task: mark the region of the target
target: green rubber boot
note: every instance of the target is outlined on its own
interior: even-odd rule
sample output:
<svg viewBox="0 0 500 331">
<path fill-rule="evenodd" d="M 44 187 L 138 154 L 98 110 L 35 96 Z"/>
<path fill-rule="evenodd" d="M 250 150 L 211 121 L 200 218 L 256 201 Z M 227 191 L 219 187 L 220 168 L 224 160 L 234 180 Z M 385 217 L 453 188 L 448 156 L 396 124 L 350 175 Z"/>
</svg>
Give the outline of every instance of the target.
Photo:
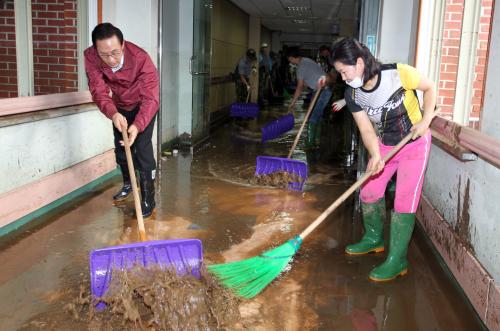
<svg viewBox="0 0 500 331">
<path fill-rule="evenodd" d="M 315 133 L 317 125 L 315 123 L 309 122 L 307 128 L 307 133 L 306 148 L 310 148 L 309 149 L 314 147 L 314 141 Z"/>
<path fill-rule="evenodd" d="M 402 276 L 407 273 L 409 264 L 407 258 L 408 247 L 414 227 L 415 221 L 415 213 L 399 213 L 393 212 L 391 216 L 389 253 L 385 261 L 379 266 L 372 270 L 369 276 L 371 280 L 379 282 L 388 281 L 393 279 L 400 275 Z"/>
<path fill-rule="evenodd" d="M 383 198 L 372 204 L 362 203 L 363 222 L 365 230 L 365 232 L 360 242 L 346 246 L 345 252 L 350 255 L 360 255 L 367 254 L 371 252 L 384 252 L 383 231 L 383 225 L 385 218 L 385 199 Z"/>
<path fill-rule="evenodd" d="M 321 136 L 321 126 L 322 126 L 321 122 L 320 122 L 316 124 L 316 128 L 314 134 L 314 144 L 317 148 L 318 147 L 320 146 Z"/>
</svg>

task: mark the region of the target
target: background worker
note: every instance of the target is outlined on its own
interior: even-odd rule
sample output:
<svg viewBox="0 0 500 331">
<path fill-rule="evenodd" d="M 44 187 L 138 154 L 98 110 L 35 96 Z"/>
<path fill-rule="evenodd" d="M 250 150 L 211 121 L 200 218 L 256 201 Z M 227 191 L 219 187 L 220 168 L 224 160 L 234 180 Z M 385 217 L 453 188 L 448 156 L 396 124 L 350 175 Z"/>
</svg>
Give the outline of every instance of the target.
<svg viewBox="0 0 500 331">
<path fill-rule="evenodd" d="M 320 142 L 321 132 L 321 123 L 323 112 L 325 108 L 330 100 L 332 93 L 330 86 L 330 77 L 325 74 L 320 65 L 311 59 L 300 56 L 300 49 L 297 47 L 290 47 L 287 53 L 287 57 L 289 62 L 297 66 L 296 72 L 297 80 L 297 86 L 291 102 L 289 106 L 289 110 L 292 110 L 295 105 L 305 86 L 306 86 L 313 90 L 314 92 L 319 88 L 318 83 L 321 79 L 324 88 L 317 100 L 308 121 L 307 147 L 318 147 Z"/>
<path fill-rule="evenodd" d="M 343 98 L 345 85 L 336 71 L 333 65 L 332 58 L 332 53 L 331 48 L 326 45 L 322 45 L 319 49 L 318 54 L 318 62 L 321 66 L 324 72 L 329 76 L 331 83 L 332 93 L 334 102 L 332 104 L 332 111 L 336 112 L 340 111 L 346 104 Z"/>
<path fill-rule="evenodd" d="M 256 62 L 256 54 L 255 50 L 250 48 L 242 58 L 238 62 L 236 69 L 236 92 L 237 102 L 246 102 L 248 94 L 251 88 L 250 79 L 251 74 L 256 71 L 255 60 Z"/>
<path fill-rule="evenodd" d="M 325 73 L 332 76 L 332 78 L 336 77 L 336 73 L 332 62 L 331 53 L 331 48 L 326 45 L 321 45 L 318 51 L 318 61 L 316 62 L 320 63 L 320 65 Z"/>
<path fill-rule="evenodd" d="M 263 43 L 260 50 L 259 55 L 259 103 L 262 107 L 265 99 L 269 101 L 270 100 L 272 79 L 271 74 L 273 67 L 273 61 L 270 55 L 270 51 L 269 47 L 267 43 Z"/>
</svg>

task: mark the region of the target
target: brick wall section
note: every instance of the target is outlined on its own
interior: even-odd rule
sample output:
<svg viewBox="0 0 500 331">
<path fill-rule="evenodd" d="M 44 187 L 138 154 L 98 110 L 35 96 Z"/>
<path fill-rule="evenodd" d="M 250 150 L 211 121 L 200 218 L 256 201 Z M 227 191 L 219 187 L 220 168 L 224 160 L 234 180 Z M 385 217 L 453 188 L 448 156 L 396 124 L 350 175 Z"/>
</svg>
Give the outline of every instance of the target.
<svg viewBox="0 0 500 331">
<path fill-rule="evenodd" d="M 447 0 L 445 11 L 444 26 L 443 26 L 439 81 L 438 86 L 438 105 L 440 105 L 442 110 L 442 114 L 447 115 L 451 118 L 453 113 L 459 57 L 463 12 L 465 0 Z"/>
<path fill-rule="evenodd" d="M 76 0 L 32 0 L 33 51 L 34 63 L 34 81 L 35 95 L 39 95 L 77 91 L 77 84 L 78 80 L 77 69 L 77 21 Z"/>
<path fill-rule="evenodd" d="M 481 10 L 480 23 L 478 35 L 478 43 L 476 52 L 473 87 L 473 93 L 469 118 L 469 127 L 476 129 L 480 129 L 480 114 L 482 109 L 484 94 L 484 87 L 486 75 L 486 67 L 488 52 L 492 21 L 493 0 L 483 0 L 481 4 Z"/>
<path fill-rule="evenodd" d="M 15 29 L 14 6 L 14 0 L 0 1 L 0 98 L 18 97 L 17 88 L 17 75 Z"/>
</svg>

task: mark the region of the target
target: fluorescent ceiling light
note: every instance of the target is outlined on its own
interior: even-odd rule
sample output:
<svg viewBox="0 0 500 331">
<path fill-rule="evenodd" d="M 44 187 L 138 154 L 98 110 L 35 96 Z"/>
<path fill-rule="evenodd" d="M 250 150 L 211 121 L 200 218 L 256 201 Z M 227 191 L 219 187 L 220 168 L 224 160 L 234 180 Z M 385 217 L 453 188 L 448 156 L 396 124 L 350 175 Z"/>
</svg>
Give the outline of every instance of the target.
<svg viewBox="0 0 500 331">
<path fill-rule="evenodd" d="M 304 6 L 290 6 L 286 8 L 288 9 L 286 10 L 291 11 L 310 11 L 310 7 Z"/>
</svg>

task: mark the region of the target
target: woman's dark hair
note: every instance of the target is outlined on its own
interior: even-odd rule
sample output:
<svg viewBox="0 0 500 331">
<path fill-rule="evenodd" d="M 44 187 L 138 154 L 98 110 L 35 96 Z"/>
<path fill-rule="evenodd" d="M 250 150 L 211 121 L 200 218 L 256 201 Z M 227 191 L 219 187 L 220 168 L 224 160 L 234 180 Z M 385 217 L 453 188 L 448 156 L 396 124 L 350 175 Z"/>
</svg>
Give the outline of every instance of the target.
<svg viewBox="0 0 500 331">
<path fill-rule="evenodd" d="M 345 65 L 355 65 L 358 58 L 362 58 L 364 62 L 365 66 L 364 71 L 364 75 L 363 79 L 365 83 L 376 75 L 380 73 L 381 67 L 381 63 L 375 59 L 375 58 L 367 47 L 354 38 L 345 38 L 337 43 L 334 47 L 332 59 L 334 63 L 339 62 Z"/>
<path fill-rule="evenodd" d="M 287 49 L 286 54 L 287 58 L 290 57 L 297 58 L 301 57 L 300 47 L 292 46 Z"/>
<path fill-rule="evenodd" d="M 123 44 L 123 35 L 121 31 L 121 30 L 114 26 L 110 23 L 103 23 L 99 24 L 93 29 L 92 34 L 92 42 L 94 47 L 96 47 L 96 41 L 110 38 L 114 36 L 117 36 L 121 45 Z"/>
</svg>

